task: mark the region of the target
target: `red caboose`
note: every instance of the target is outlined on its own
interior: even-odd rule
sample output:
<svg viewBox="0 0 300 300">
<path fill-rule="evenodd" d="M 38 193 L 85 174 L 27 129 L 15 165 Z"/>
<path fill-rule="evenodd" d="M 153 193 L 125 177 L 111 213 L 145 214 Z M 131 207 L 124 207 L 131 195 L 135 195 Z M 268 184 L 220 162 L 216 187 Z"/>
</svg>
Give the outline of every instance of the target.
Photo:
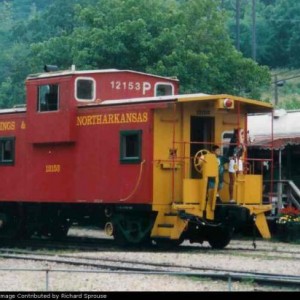
<svg viewBox="0 0 300 300">
<path fill-rule="evenodd" d="M 65 235 L 73 222 L 84 222 L 105 227 L 107 233 L 112 234 L 120 241 L 139 243 L 150 239 L 179 242 L 186 238 L 195 241 L 209 240 L 213 246 L 224 247 L 229 242 L 234 224 L 251 220 L 257 215 L 257 224 L 263 235 L 268 236 L 263 213 L 271 208 L 261 203 L 261 196 L 254 194 L 247 200 L 248 188 L 236 186 L 237 205 L 226 205 L 226 198 L 217 210 L 216 193 L 209 193 L 207 183 L 208 177 L 217 179 L 217 160 L 206 151 L 208 166 L 197 172 L 192 163 L 200 148 L 210 148 L 213 143 L 222 143 L 222 134 L 233 127 L 246 128 L 246 112 L 271 111 L 271 106 L 261 102 L 231 96 L 231 107 L 221 106 L 228 95 L 211 96 L 202 94 L 177 96 L 179 84 L 177 79 L 163 77 L 131 71 L 110 70 L 84 71 L 71 70 L 48 72 L 29 76 L 26 81 L 27 95 L 27 107 L 3 110 L 0 115 L 0 176 L 2 184 L 0 195 L 0 220 L 2 236 L 28 235 L 37 234 L 55 236 Z M 216 235 L 216 226 L 210 227 L 209 222 L 228 220 L 228 215 L 234 216 L 232 223 L 222 225 Z M 262 184 L 259 175 L 245 175 L 243 186 L 247 180 L 253 184 Z M 203 226 L 200 231 L 190 223 L 192 219 Z M 235 123 L 224 123 L 227 119 L 232 121 L 235 114 Z M 219 119 L 223 117 L 223 126 Z"/>
</svg>

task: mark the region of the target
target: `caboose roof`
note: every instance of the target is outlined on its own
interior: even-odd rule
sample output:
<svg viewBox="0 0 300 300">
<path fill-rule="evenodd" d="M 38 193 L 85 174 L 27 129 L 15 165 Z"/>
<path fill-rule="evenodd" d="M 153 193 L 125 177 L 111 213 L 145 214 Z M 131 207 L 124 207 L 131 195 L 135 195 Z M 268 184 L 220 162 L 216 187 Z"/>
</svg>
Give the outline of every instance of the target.
<svg viewBox="0 0 300 300">
<path fill-rule="evenodd" d="M 197 93 L 193 94 L 173 95 L 164 96 L 148 97 L 134 98 L 115 100 L 105 100 L 99 103 L 92 103 L 80 105 L 81 106 L 92 106 L 111 105 L 132 104 L 137 103 L 141 103 L 176 102 L 183 103 L 188 102 L 211 101 L 222 99 L 230 98 L 230 99 L 240 103 L 245 106 L 248 113 L 253 113 L 270 112 L 273 108 L 272 104 L 261 101 L 246 98 L 225 94 L 220 94 L 212 95 L 201 93 Z"/>
<path fill-rule="evenodd" d="M 245 106 L 248 113 L 269 112 L 273 110 L 273 106 L 272 104 L 257 100 L 242 97 L 226 94 L 208 95 L 210 94 L 191 94 L 187 95 L 180 95 L 178 98 L 178 102 L 182 102 L 203 101 L 214 100 L 223 99 L 227 99 L 227 98 L 239 103 Z"/>
<path fill-rule="evenodd" d="M 18 113 L 22 113 L 26 112 L 26 107 L 24 106 L 22 107 L 16 107 L 10 108 L 0 109 L 0 114 L 7 114 Z"/>
<path fill-rule="evenodd" d="M 101 70 L 89 70 L 85 71 L 75 70 L 65 70 L 59 71 L 47 72 L 32 74 L 28 75 L 27 80 L 39 79 L 44 78 L 48 78 L 65 76 L 80 75 L 98 74 L 113 73 L 130 73 L 143 75 L 156 78 L 167 79 L 175 81 L 179 81 L 177 78 L 173 77 L 169 77 L 156 75 L 130 70 L 109 69 L 103 69 Z"/>
<path fill-rule="evenodd" d="M 91 107 L 123 105 L 129 104 L 148 103 L 153 103 L 155 107 L 155 103 L 170 102 L 174 102 L 183 103 L 188 102 L 211 101 L 216 101 L 219 99 L 224 99 L 228 98 L 235 101 L 240 103 L 246 106 L 247 113 L 266 113 L 272 111 L 273 107 L 271 104 L 261 101 L 240 97 L 235 96 L 226 94 L 220 94 L 212 95 L 201 93 L 196 93 L 194 94 L 173 95 L 163 96 L 149 97 L 133 98 L 113 100 L 106 100 L 99 102 L 79 103 L 78 107 Z M 26 112 L 26 107 L 16 107 L 8 109 L 1 109 L 0 114 L 11 113 Z"/>
</svg>

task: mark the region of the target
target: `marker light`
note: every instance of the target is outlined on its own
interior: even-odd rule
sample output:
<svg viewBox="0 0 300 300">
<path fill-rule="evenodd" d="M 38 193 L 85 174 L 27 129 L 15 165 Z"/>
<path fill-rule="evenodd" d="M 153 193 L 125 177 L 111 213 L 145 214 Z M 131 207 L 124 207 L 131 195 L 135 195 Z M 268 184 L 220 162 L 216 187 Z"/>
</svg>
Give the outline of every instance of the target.
<svg viewBox="0 0 300 300">
<path fill-rule="evenodd" d="M 234 109 L 234 100 L 229 98 L 221 98 L 217 100 L 216 104 L 216 108 L 219 109 Z"/>
<path fill-rule="evenodd" d="M 224 108 L 233 108 L 233 101 L 231 99 L 227 98 L 223 100 L 225 101 L 223 102 Z"/>
</svg>

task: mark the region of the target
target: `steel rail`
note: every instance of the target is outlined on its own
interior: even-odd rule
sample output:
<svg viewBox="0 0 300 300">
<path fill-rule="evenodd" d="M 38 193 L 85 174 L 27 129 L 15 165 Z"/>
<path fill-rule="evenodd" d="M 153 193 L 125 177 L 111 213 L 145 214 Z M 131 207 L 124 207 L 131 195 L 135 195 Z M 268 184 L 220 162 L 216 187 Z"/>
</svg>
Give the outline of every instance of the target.
<svg viewBox="0 0 300 300">
<path fill-rule="evenodd" d="M 193 275 L 197 276 L 197 274 L 214 274 L 213 277 L 220 275 L 224 278 L 225 274 L 230 274 L 231 278 L 241 279 L 245 278 L 248 279 L 274 281 L 278 280 L 281 281 L 285 280 L 294 283 L 300 283 L 300 276 L 294 275 L 286 275 L 282 274 L 278 275 L 274 274 L 257 272 L 241 271 L 218 269 L 195 267 L 179 265 L 163 264 L 159 264 L 144 262 L 124 261 L 108 259 L 90 258 L 84 258 L 73 256 L 56 256 L 46 258 L 47 254 L 22 255 L 10 254 L 0 254 L 0 257 L 14 259 L 32 260 L 50 262 L 73 265 L 94 267 L 107 269 L 111 272 L 115 271 L 124 272 L 134 272 L 151 274 L 152 272 L 162 274 L 162 273 L 167 274 L 168 273 L 176 275 Z M 111 262 L 119 263 L 120 265 L 103 264 L 94 262 L 86 262 L 89 260 Z M 155 270 L 143 267 L 136 267 L 139 265 L 162 268 L 162 270 Z M 178 269 L 191 269 L 188 272 L 175 270 L 176 271 L 164 270 L 169 268 Z M 73 260 L 64 260 L 67 258 Z M 134 266 L 125 266 L 130 264 Z"/>
</svg>

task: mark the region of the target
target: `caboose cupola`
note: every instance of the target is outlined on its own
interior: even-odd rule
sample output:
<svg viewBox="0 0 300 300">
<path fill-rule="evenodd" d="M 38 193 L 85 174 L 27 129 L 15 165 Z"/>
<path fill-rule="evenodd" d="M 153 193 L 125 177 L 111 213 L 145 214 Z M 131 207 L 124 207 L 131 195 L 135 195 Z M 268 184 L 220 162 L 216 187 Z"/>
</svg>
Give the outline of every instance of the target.
<svg viewBox="0 0 300 300">
<path fill-rule="evenodd" d="M 71 70 L 63 71 L 58 71 L 58 67 L 51 65 L 45 65 L 44 69 L 46 73 L 35 74 L 28 77 L 26 82 L 27 90 L 27 133 L 28 141 L 32 143 L 51 143 L 76 142 L 76 115 L 79 107 L 95 106 L 99 105 L 106 100 L 115 100 L 122 101 L 122 99 L 137 98 L 171 95 L 178 93 L 179 85 L 178 80 L 173 78 L 169 78 L 132 71 L 124 71 L 115 69 L 88 71 L 76 71 L 74 66 Z"/>
</svg>

